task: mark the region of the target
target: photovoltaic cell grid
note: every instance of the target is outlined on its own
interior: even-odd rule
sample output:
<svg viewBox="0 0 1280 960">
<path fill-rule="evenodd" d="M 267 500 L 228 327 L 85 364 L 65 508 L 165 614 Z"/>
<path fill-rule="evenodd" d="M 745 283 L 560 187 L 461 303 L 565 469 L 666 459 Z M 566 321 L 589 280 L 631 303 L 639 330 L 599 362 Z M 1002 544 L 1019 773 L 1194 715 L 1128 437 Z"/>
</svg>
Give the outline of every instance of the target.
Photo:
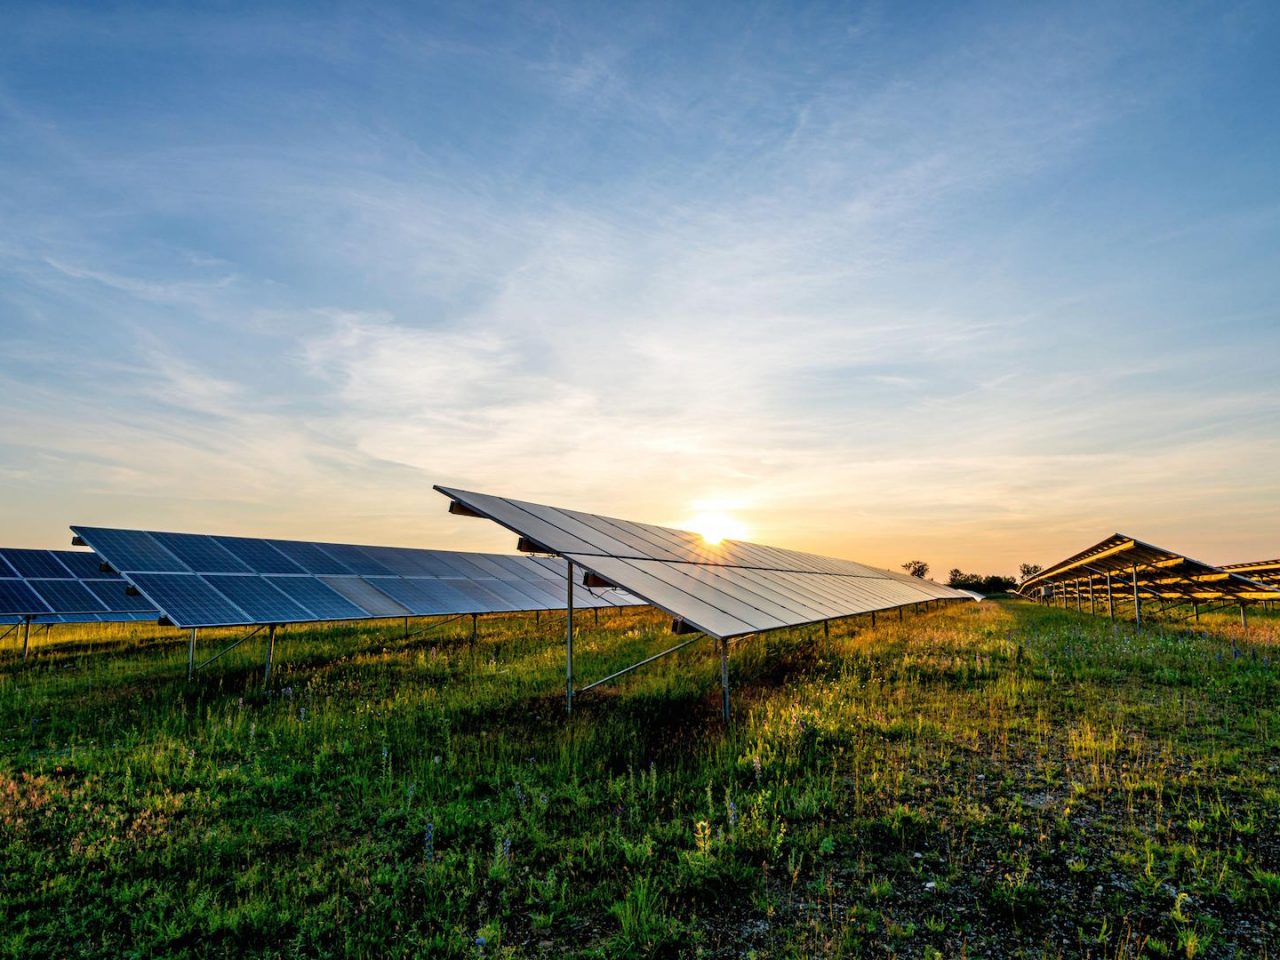
<svg viewBox="0 0 1280 960">
<path fill-rule="evenodd" d="M 0 623 L 13 624 L 29 618 L 35 623 L 107 622 L 157 619 L 158 613 L 143 598 L 127 595 L 127 583 L 117 574 L 101 571 L 101 558 L 89 551 L 76 551 L 0 548 Z"/>
<path fill-rule="evenodd" d="M 723 639 L 940 599 L 969 600 L 968 595 L 935 583 L 849 561 L 740 541 L 705 542 L 697 533 L 439 486 L 435 487 L 468 514 L 487 517 L 519 535 L 533 548 L 568 559 L 592 574 L 646 600 L 702 632 Z"/>
<path fill-rule="evenodd" d="M 172 623 L 183 628 L 549 610 L 564 610 L 566 566 L 563 560 L 431 550 L 72 526 L 77 539 L 89 545 Z M 642 602 L 618 590 L 575 591 L 575 605 L 586 607 L 633 606 Z"/>
</svg>

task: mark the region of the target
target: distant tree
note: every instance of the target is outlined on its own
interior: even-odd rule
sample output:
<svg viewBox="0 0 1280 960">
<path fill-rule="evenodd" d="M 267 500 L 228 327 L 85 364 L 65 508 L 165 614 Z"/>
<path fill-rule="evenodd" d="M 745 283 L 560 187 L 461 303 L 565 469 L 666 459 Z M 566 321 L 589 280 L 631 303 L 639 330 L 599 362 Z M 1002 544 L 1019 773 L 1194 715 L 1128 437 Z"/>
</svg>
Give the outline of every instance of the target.
<svg viewBox="0 0 1280 960">
<path fill-rule="evenodd" d="M 1042 572 L 1043 568 L 1039 564 L 1022 563 L 1019 568 L 1020 582 L 1024 582 L 1034 576 Z"/>
<path fill-rule="evenodd" d="M 902 564 L 902 568 L 910 575 L 917 578 L 924 579 L 927 575 L 929 571 L 929 565 L 925 561 L 913 560 Z"/>
<path fill-rule="evenodd" d="M 954 567 L 949 573 L 948 585 L 956 589 L 968 590 L 987 595 L 1007 593 L 1015 588 L 1016 584 L 1015 580 L 1011 577 L 999 575 L 986 575 L 966 573 Z"/>
</svg>

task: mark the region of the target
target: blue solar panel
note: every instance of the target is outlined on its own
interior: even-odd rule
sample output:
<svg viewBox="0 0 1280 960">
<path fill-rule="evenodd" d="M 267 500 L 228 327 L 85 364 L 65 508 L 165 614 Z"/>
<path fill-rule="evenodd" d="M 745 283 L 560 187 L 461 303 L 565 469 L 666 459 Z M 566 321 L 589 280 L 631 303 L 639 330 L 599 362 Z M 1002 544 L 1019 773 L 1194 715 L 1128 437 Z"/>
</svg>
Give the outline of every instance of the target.
<svg viewBox="0 0 1280 960">
<path fill-rule="evenodd" d="M 310 542 L 270 540 L 269 543 L 304 569 L 308 574 L 319 575 L 352 574 L 352 570 L 327 553 L 318 545 Z"/>
<path fill-rule="evenodd" d="M 420 578 L 414 579 L 384 578 L 377 581 L 378 588 L 406 607 L 415 615 L 426 616 L 475 612 L 481 612 L 476 602 L 446 580 Z"/>
<path fill-rule="evenodd" d="M 76 578 L 91 580 L 116 578 L 119 574 L 103 572 L 101 568 L 104 562 L 98 555 L 90 551 L 50 551 Z"/>
<path fill-rule="evenodd" d="M 363 551 L 379 562 L 394 574 L 403 577 L 433 577 L 438 575 L 439 564 L 434 561 L 432 554 L 426 551 L 386 547 L 362 547 Z"/>
<path fill-rule="evenodd" d="M 310 621 L 315 619 L 309 610 L 291 599 L 262 577 L 254 576 L 220 575 L 211 574 L 204 577 L 207 582 L 251 616 L 255 622 L 281 623 Z"/>
<path fill-rule="evenodd" d="M 157 614 L 150 602 L 140 595 L 130 595 L 127 591 L 127 583 L 121 579 L 114 580 L 85 580 L 84 584 L 101 602 L 108 611 L 125 612 L 134 611 L 148 614 L 153 617 Z"/>
<path fill-rule="evenodd" d="M 456 588 L 481 606 L 481 608 L 500 612 L 508 612 L 529 608 L 512 602 L 507 598 L 500 595 L 494 590 L 475 581 L 458 579 L 448 581 L 450 585 Z M 490 585 L 497 585 L 499 581 L 492 581 Z"/>
<path fill-rule="evenodd" d="M 564 608 L 563 564 L 533 558 L 310 542 L 112 530 L 72 527 L 77 534 L 145 595 L 144 600 L 177 626 L 194 627 L 241 623 L 272 623 L 471 613 L 527 611 Z M 605 600 L 583 591 L 579 606 L 632 605 L 634 599 L 616 594 Z M 153 564 L 167 561 L 176 575 L 157 576 L 155 570 L 131 568 L 130 563 Z M 100 600 L 108 596 L 100 586 L 88 585 Z"/>
<path fill-rule="evenodd" d="M 310 577 L 267 576 L 265 579 L 294 600 L 309 609 L 317 620 L 342 620 L 367 618 L 369 614 L 318 580 Z"/>
<path fill-rule="evenodd" d="M 198 576 L 189 574 L 130 574 L 129 579 L 179 625 L 219 626 L 248 624 L 254 621 Z"/>
<path fill-rule="evenodd" d="M 93 547 L 94 551 L 104 558 L 118 571 L 159 572 L 189 572 L 189 568 L 148 533 L 140 531 L 82 527 L 74 527 L 75 531 Z"/>
<path fill-rule="evenodd" d="M 50 613 L 50 608 L 24 581 L 15 579 L 0 579 L 0 613 L 10 614 Z"/>
<path fill-rule="evenodd" d="M 51 551 L 45 550 L 4 548 L 0 550 L 0 554 L 17 572 L 22 578 L 71 578 L 71 572 L 55 558 Z"/>
<path fill-rule="evenodd" d="M 242 537 L 216 536 L 215 540 L 255 572 L 261 574 L 301 574 L 307 572 L 265 540 Z"/>
<path fill-rule="evenodd" d="M 351 572 L 363 576 L 386 576 L 393 575 L 393 571 L 378 561 L 369 553 L 360 547 L 352 545 L 324 544 L 320 547 L 328 554 L 346 566 Z"/>
<path fill-rule="evenodd" d="M 75 614 L 106 611 L 105 605 L 80 582 L 73 580 L 32 579 L 27 582 L 40 596 L 54 612 Z"/>
<path fill-rule="evenodd" d="M 369 581 L 355 577 L 323 577 L 322 581 L 333 589 L 364 610 L 372 617 L 400 617 L 410 614 L 411 611 L 381 591 Z"/>
<path fill-rule="evenodd" d="M 191 570 L 202 573 L 248 573 L 253 571 L 211 537 L 202 535 L 171 533 L 154 533 L 155 539 L 188 566 Z"/>
</svg>

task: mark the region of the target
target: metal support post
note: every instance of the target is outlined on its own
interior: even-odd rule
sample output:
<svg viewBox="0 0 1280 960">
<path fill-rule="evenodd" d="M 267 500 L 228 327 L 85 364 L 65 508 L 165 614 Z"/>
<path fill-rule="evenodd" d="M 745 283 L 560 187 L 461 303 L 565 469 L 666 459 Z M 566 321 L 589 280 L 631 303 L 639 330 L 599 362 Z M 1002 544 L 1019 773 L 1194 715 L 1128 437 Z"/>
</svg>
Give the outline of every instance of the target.
<svg viewBox="0 0 1280 960">
<path fill-rule="evenodd" d="M 1114 600 L 1112 588 L 1112 582 L 1111 573 L 1107 572 L 1106 576 L 1107 592 L 1107 603 L 1109 618 L 1114 621 L 1115 617 L 1114 606 Z"/>
<path fill-rule="evenodd" d="M 1198 623 L 1200 618 L 1199 613 L 1199 606 L 1198 601 L 1194 600 L 1192 602 L 1193 611 L 1193 615 L 1194 621 Z"/>
<path fill-rule="evenodd" d="M 871 626 L 874 628 L 876 625 L 876 611 L 872 610 L 871 613 Z"/>
<path fill-rule="evenodd" d="M 1088 595 L 1090 606 L 1090 611 L 1091 615 L 1096 615 L 1096 605 L 1093 582 L 1093 578 L 1091 575 L 1088 581 Z"/>
<path fill-rule="evenodd" d="M 268 627 L 268 645 L 265 670 L 264 675 L 264 687 L 269 681 L 273 659 L 275 643 L 276 625 L 273 624 Z"/>
<path fill-rule="evenodd" d="M 23 649 L 22 658 L 25 663 L 28 657 L 28 652 L 30 628 L 31 619 L 28 615 L 23 622 Z"/>
<path fill-rule="evenodd" d="M 904 618 L 904 609 L 901 605 L 897 609 L 899 622 L 902 622 Z"/>
<path fill-rule="evenodd" d="M 1138 574 L 1136 565 L 1131 567 L 1133 580 L 1133 594 L 1135 606 L 1135 623 L 1139 628 L 1141 625 L 1141 605 L 1138 581 Z"/>
<path fill-rule="evenodd" d="M 593 610 L 594 625 L 598 626 L 599 622 L 599 607 L 595 607 Z"/>
<path fill-rule="evenodd" d="M 1248 625 L 1247 616 L 1247 606 L 1243 602 L 1240 606 L 1240 620 L 1242 629 L 1247 629 Z"/>
<path fill-rule="evenodd" d="M 723 719 L 726 724 L 730 721 L 730 699 L 728 653 L 728 642 L 725 638 L 720 640 L 721 649 L 721 675 L 722 697 L 722 713 Z"/>
<path fill-rule="evenodd" d="M 829 639 L 829 621 L 823 620 L 824 639 Z"/>
<path fill-rule="evenodd" d="M 193 678 L 195 665 L 194 660 L 197 637 L 197 629 L 192 627 L 190 631 L 189 644 L 188 673 L 189 682 Z"/>
<path fill-rule="evenodd" d="M 471 613 L 471 625 L 470 644 L 473 648 L 477 638 L 477 613 Z"/>
<path fill-rule="evenodd" d="M 574 632 L 573 619 L 574 609 L 573 602 L 574 580 L 574 563 L 568 560 L 566 576 L 566 597 L 567 615 L 566 638 L 566 713 L 571 715 L 573 704 L 573 636 Z"/>
<path fill-rule="evenodd" d="M 404 619 L 404 634 L 403 639 L 409 639 L 409 617 L 406 616 Z"/>
</svg>

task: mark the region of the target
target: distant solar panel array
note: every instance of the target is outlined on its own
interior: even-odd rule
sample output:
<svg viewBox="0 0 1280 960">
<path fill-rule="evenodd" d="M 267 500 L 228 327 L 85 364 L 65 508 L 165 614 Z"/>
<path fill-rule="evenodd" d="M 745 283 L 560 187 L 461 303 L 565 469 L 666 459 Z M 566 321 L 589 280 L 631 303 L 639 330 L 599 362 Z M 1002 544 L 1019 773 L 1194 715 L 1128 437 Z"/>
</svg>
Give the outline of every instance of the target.
<svg viewBox="0 0 1280 960">
<path fill-rule="evenodd" d="M 1243 621 L 1245 607 L 1250 604 L 1280 600 L 1280 584 L 1266 581 L 1267 569 L 1280 570 L 1280 563 L 1266 562 L 1218 567 L 1120 533 L 1115 534 L 1027 579 L 1018 588 L 1021 595 L 1051 603 L 1074 604 L 1080 610 L 1087 604 L 1092 613 L 1104 605 L 1112 618 L 1119 603 L 1133 603 L 1136 621 L 1141 622 L 1144 601 L 1163 607 L 1191 606 L 1194 617 L 1199 615 L 1200 605 L 1240 606 Z"/>
<path fill-rule="evenodd" d="M 143 598 L 126 593 L 127 584 L 118 573 L 102 571 L 102 560 L 93 552 L 84 551 L 0 548 L 0 623 L 9 624 L 28 622 L 41 624 L 154 620 L 159 614 Z"/>
<path fill-rule="evenodd" d="M 126 579 L 173 626 L 191 628 L 551 610 L 564 609 L 566 566 L 560 559 L 405 548 L 74 526 L 71 530 Z M 638 600 L 615 589 L 587 592 L 578 605 L 585 607 L 637 606 Z"/>
<path fill-rule="evenodd" d="M 1231 573 L 1244 576 L 1254 581 L 1270 585 L 1280 585 L 1280 559 L 1229 564 L 1223 565 L 1222 569 Z"/>
</svg>

